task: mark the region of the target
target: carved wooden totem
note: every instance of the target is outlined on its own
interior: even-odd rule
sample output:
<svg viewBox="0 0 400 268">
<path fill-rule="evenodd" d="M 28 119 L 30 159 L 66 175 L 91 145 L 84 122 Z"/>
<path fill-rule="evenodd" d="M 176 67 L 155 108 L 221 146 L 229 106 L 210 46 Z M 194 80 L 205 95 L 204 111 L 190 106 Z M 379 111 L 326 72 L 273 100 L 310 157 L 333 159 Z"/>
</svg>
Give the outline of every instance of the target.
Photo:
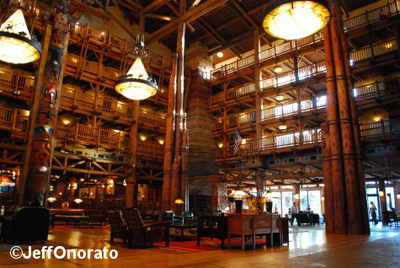
<svg viewBox="0 0 400 268">
<path fill-rule="evenodd" d="M 64 48 L 67 42 L 66 37 L 71 28 L 70 25 L 70 20 L 68 16 L 69 1 L 63 0 L 58 0 L 49 18 L 53 26 L 52 33 L 52 38 L 50 44 L 48 56 L 46 63 L 43 81 L 43 85 L 41 89 L 41 98 L 34 101 L 39 101 L 38 115 L 34 123 L 35 125 L 33 138 L 32 151 L 29 164 L 29 173 L 25 190 L 25 203 L 33 205 L 42 205 L 48 183 L 50 176 L 50 172 L 51 158 L 54 134 L 54 130 L 56 126 L 56 122 L 58 94 L 58 86 L 62 77 L 60 77 L 61 64 L 62 58 L 65 52 Z"/>
</svg>

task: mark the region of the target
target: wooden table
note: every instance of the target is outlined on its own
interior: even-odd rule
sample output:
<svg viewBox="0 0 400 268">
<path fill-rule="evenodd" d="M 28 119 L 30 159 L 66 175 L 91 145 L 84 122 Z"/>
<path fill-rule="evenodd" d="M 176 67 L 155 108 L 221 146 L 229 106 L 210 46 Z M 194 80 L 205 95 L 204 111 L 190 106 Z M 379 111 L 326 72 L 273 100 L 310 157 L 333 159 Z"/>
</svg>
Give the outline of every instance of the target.
<svg viewBox="0 0 400 268">
<path fill-rule="evenodd" d="M 189 223 L 173 223 L 169 226 L 170 230 L 172 228 L 179 229 L 181 233 L 180 234 L 180 240 L 183 241 L 184 241 L 184 230 L 187 229 L 197 229 L 197 225 L 196 225 Z"/>
<path fill-rule="evenodd" d="M 252 236 L 253 247 L 255 250 L 255 239 L 256 235 L 266 236 L 266 245 L 268 236 L 270 237 L 270 246 L 273 247 L 273 233 L 279 233 L 279 240 L 280 246 L 282 243 L 282 234 L 279 221 L 280 217 L 279 215 L 265 214 L 257 215 L 259 214 L 228 214 L 228 247 L 230 247 L 230 239 L 232 235 L 237 235 L 241 237 L 242 250 L 245 250 L 245 237 Z"/>
</svg>

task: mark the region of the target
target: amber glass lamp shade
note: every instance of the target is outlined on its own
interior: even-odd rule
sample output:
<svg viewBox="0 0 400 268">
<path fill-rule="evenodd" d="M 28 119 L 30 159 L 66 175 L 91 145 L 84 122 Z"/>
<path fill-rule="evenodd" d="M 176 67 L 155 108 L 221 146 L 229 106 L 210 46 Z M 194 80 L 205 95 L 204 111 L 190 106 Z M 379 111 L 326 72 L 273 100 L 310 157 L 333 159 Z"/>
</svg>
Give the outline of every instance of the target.
<svg viewBox="0 0 400 268">
<path fill-rule="evenodd" d="M 156 94 L 158 90 L 158 87 L 154 80 L 148 76 L 147 72 L 140 57 L 137 57 L 134 63 L 128 72 L 126 76 L 121 76 L 119 80 L 116 82 L 115 89 L 117 92 L 129 99 L 134 100 L 143 100 L 148 98 Z"/>
<path fill-rule="evenodd" d="M 26 25 L 24 17 L 22 10 L 18 9 L 15 13 L 8 18 L 0 27 L 0 60 L 6 62 L 14 64 L 24 64 L 32 62 L 38 60 L 41 56 L 41 52 L 42 54 L 40 43 L 33 41 Z"/>
<path fill-rule="evenodd" d="M 173 202 L 176 204 L 180 205 L 184 203 L 185 202 L 181 199 L 177 199 Z"/>
<path fill-rule="evenodd" d="M 263 26 L 264 30 L 270 35 L 279 39 L 292 40 L 303 38 L 311 35 L 323 29 L 329 22 L 331 15 L 327 4 L 322 0 L 302 1 L 278 0 L 268 7 L 264 13 Z"/>
</svg>

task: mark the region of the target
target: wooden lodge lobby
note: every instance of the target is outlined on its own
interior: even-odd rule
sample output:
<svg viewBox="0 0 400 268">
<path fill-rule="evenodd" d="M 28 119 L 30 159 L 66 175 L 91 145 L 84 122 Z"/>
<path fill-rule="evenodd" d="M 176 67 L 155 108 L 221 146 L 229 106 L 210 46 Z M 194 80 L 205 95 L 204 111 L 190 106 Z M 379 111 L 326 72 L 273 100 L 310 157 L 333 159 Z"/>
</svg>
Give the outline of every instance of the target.
<svg viewBox="0 0 400 268">
<path fill-rule="evenodd" d="M 400 0 L 2 0 L 0 6 L 0 267 L 152 267 L 364 267 L 400 267 Z"/>
</svg>

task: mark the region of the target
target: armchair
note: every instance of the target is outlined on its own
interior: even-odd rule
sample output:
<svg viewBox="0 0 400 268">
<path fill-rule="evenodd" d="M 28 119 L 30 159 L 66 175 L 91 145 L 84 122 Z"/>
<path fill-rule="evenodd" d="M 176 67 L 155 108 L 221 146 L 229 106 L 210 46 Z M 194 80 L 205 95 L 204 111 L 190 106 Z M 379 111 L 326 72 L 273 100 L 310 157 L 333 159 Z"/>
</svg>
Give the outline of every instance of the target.
<svg viewBox="0 0 400 268">
<path fill-rule="evenodd" d="M 50 212 L 48 209 L 41 207 L 21 207 L 16 209 L 12 215 L 13 216 L 4 217 L 3 220 L 0 238 L 5 242 L 15 243 L 18 242 L 31 242 L 40 241 L 41 243 L 45 243 L 47 239 L 49 230 L 50 218 Z"/>
<path fill-rule="evenodd" d="M 169 245 L 169 228 L 170 222 L 162 222 L 144 223 L 138 209 L 134 208 L 135 209 L 123 209 L 123 214 L 127 223 L 129 233 L 128 234 L 128 244 L 130 247 L 134 244 L 144 247 L 151 245 L 156 242 L 165 242 L 165 246 L 168 247 Z"/>
<path fill-rule="evenodd" d="M 116 238 L 118 239 L 122 239 L 124 244 L 125 244 L 128 237 L 128 231 L 126 223 L 122 220 L 121 216 L 120 211 L 114 210 L 109 210 L 105 212 L 109 220 L 109 222 L 111 226 L 110 239 L 110 244 L 114 243 L 114 239 Z"/>
</svg>

